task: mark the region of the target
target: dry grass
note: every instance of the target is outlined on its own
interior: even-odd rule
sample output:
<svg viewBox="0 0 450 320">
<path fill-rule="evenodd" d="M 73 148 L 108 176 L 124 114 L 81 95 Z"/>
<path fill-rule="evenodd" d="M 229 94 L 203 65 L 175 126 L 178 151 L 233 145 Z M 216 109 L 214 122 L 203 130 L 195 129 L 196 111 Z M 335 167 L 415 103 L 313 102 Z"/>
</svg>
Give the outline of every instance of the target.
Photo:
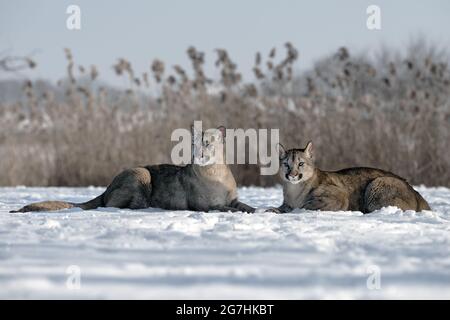
<svg viewBox="0 0 450 320">
<path fill-rule="evenodd" d="M 318 62 L 311 71 L 297 75 L 292 71 L 299 54 L 291 44 L 286 44 L 286 55 L 279 59 L 274 48 L 265 59 L 261 53 L 256 54 L 254 72 L 256 80 L 251 83 L 244 83 L 236 65 L 224 49 L 217 50 L 216 66 L 220 71 L 221 79 L 210 80 L 202 70 L 206 55 L 191 46 L 187 53 L 192 62 L 192 77 L 178 65 L 169 70 L 160 59 L 153 61 L 149 70 L 138 75 L 126 59 L 120 59 L 114 66 L 117 75 L 129 78 L 130 87 L 119 94 L 95 85 L 99 75 L 96 67 L 76 66 L 70 50 L 65 50 L 68 62 L 67 79 L 59 84 L 65 93 L 63 100 L 56 98 L 52 91 L 37 96 L 33 83 L 27 82 L 24 87 L 24 99 L 15 103 L 0 105 L 0 185 L 65 186 L 106 185 L 121 169 L 144 164 L 170 162 L 170 135 L 173 129 L 183 127 L 187 129 L 193 120 L 203 120 L 204 127 L 223 125 L 232 128 L 280 128 L 281 142 L 288 147 L 302 146 L 310 139 L 314 141 L 317 151 L 318 165 L 325 169 L 337 169 L 349 166 L 374 166 L 395 172 L 415 184 L 450 186 L 450 152 L 447 144 L 450 139 L 450 73 L 447 67 L 450 55 L 417 43 L 403 55 L 384 54 L 372 59 L 362 56 L 352 57 L 346 48 Z M 268 186 L 276 182 L 277 177 L 260 176 L 256 165 L 233 166 L 239 184 Z M 150 96 L 142 94 L 146 89 L 157 93 Z"/>
</svg>

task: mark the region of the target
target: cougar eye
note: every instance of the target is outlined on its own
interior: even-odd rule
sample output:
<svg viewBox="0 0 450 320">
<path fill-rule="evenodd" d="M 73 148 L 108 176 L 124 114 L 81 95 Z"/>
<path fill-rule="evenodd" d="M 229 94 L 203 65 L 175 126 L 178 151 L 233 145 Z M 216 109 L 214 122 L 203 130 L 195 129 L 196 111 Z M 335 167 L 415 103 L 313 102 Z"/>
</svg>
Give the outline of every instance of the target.
<svg viewBox="0 0 450 320">
<path fill-rule="evenodd" d="M 299 167 L 302 167 L 304 164 L 304 162 L 300 162 L 299 165 Z"/>
</svg>

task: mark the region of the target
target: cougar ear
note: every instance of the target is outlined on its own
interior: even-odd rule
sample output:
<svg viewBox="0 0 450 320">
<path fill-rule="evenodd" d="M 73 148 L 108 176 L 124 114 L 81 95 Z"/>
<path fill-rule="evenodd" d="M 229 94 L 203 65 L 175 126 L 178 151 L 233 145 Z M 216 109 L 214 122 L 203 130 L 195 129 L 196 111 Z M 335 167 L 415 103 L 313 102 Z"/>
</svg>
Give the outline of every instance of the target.
<svg viewBox="0 0 450 320">
<path fill-rule="evenodd" d="M 198 130 L 196 130 L 195 126 L 192 124 L 190 128 L 191 129 L 191 133 L 193 136 L 198 133 Z"/>
<path fill-rule="evenodd" d="M 279 157 L 280 159 L 284 159 L 287 155 L 286 149 L 284 147 L 281 143 L 277 143 L 277 148 L 279 153 Z"/>
<path fill-rule="evenodd" d="M 222 137 L 226 137 L 226 128 L 224 126 L 220 126 L 216 129 L 219 130 L 221 132 L 222 136 Z"/>
<path fill-rule="evenodd" d="M 305 153 L 307 157 L 312 158 L 310 159 L 314 158 L 314 150 L 313 146 L 312 141 L 309 141 L 306 146 L 304 150 L 304 154 Z"/>
</svg>

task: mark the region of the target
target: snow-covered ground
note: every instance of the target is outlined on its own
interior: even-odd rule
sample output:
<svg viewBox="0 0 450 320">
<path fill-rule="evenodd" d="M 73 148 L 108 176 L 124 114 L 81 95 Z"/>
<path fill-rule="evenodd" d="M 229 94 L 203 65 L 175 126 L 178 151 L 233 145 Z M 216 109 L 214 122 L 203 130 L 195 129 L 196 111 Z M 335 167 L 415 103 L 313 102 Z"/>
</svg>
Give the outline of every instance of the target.
<svg viewBox="0 0 450 320">
<path fill-rule="evenodd" d="M 297 211 L 291 214 L 278 215 L 260 210 L 255 214 L 180 211 L 174 212 L 152 209 L 135 211 L 106 208 L 90 211 L 73 209 L 50 213 L 7 213 L 27 203 L 50 199 L 55 200 L 84 201 L 101 193 L 103 188 L 20 188 L 0 188 L 0 298 L 167 298 L 214 299 L 243 298 L 266 299 L 337 298 L 450 298 L 450 190 L 445 188 L 417 188 L 430 203 L 433 210 L 421 213 L 400 211 L 392 207 L 367 215 L 357 212 L 325 212 Z M 280 188 L 241 188 L 239 192 L 241 200 L 259 208 L 279 205 L 283 196 Z"/>
</svg>

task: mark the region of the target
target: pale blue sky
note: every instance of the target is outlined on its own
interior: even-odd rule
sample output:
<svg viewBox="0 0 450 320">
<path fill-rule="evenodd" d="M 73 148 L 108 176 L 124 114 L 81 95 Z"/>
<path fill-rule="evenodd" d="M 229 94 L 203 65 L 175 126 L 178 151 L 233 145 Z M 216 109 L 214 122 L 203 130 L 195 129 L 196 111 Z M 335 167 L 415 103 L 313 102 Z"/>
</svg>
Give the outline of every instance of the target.
<svg viewBox="0 0 450 320">
<path fill-rule="evenodd" d="M 206 53 L 208 71 L 213 71 L 214 48 L 226 48 L 248 80 L 254 59 L 254 53 L 259 50 L 266 54 L 274 45 L 280 47 L 289 40 L 299 49 L 300 57 L 298 68 L 303 69 L 311 66 L 312 62 L 344 45 L 354 51 L 378 49 L 383 44 L 402 49 L 416 34 L 423 34 L 430 40 L 447 47 L 450 42 L 450 0 L 411 1 L 401 0 L 380 0 L 310 1 L 278 0 L 274 1 L 262 0 L 167 0 L 163 1 L 73 0 L 0 0 L 0 50 L 20 55 L 32 53 L 39 64 L 38 68 L 32 72 L 33 77 L 49 78 L 55 80 L 63 76 L 65 72 L 64 47 L 71 47 L 77 63 L 85 65 L 95 64 L 99 67 L 102 78 L 114 84 L 120 84 L 111 67 L 118 57 L 125 57 L 131 61 L 138 72 L 147 71 L 153 58 L 158 57 L 170 64 L 181 64 L 187 67 L 186 49 L 191 44 Z M 82 14 L 82 28 L 79 32 L 66 30 L 66 7 L 71 4 L 79 4 Z M 382 31 L 369 31 L 366 27 L 366 7 L 372 3 L 381 7 Z"/>
</svg>

